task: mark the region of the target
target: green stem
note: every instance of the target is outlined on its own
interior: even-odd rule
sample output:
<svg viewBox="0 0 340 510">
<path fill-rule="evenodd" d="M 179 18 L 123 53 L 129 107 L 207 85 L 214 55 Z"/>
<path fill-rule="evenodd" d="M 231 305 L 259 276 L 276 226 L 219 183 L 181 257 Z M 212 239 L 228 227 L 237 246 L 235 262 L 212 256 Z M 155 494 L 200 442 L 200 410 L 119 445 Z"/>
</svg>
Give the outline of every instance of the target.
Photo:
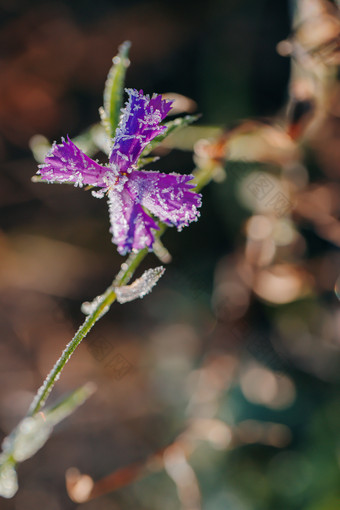
<svg viewBox="0 0 340 510">
<path fill-rule="evenodd" d="M 145 248 L 136 253 L 131 253 L 127 259 L 122 265 L 120 270 L 113 282 L 102 295 L 94 300 L 93 308 L 70 342 L 66 346 L 60 357 L 42 384 L 32 402 L 28 412 L 28 416 L 32 416 L 38 412 L 44 404 L 55 383 L 59 378 L 64 367 L 77 347 L 86 336 L 98 320 L 107 312 L 114 301 L 116 300 L 115 287 L 126 285 L 132 277 L 134 273 L 149 252 L 147 248 Z M 210 167 L 195 172 L 196 191 L 200 189 L 210 181 L 212 172 Z M 156 234 L 155 238 L 160 238 L 167 228 L 165 224 L 159 222 L 159 229 Z"/>
<path fill-rule="evenodd" d="M 31 416 L 35 414 L 40 410 L 53 387 L 65 365 L 77 347 L 83 339 L 89 332 L 97 321 L 106 313 L 111 305 L 116 300 L 116 295 L 111 285 L 100 298 L 98 305 L 94 309 L 91 314 L 89 314 L 72 339 L 67 345 L 62 354 L 46 378 L 43 384 L 39 389 L 29 409 L 28 414 Z"/>
</svg>

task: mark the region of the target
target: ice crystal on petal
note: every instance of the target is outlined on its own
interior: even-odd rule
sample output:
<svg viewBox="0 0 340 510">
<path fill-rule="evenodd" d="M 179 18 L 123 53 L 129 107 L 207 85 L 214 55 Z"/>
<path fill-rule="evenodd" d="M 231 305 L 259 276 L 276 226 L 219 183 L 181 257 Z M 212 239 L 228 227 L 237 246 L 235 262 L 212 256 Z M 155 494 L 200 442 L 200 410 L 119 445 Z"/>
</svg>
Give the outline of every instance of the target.
<svg viewBox="0 0 340 510">
<path fill-rule="evenodd" d="M 104 189 L 103 191 L 102 189 L 97 191 L 96 190 L 92 190 L 91 193 L 93 197 L 100 199 L 104 197 L 105 195 Z"/>
<path fill-rule="evenodd" d="M 143 171 L 135 171 L 131 173 L 127 186 L 134 198 L 162 221 L 170 225 L 172 224 L 179 228 L 188 225 L 189 222 L 197 220 L 199 213 L 197 209 L 201 206 L 201 199 L 199 194 L 191 192 L 193 185 L 190 183 L 192 176 L 176 174 L 163 174 L 159 172 Z"/>
<path fill-rule="evenodd" d="M 180 230 L 191 222 L 197 220 L 201 203 L 200 195 L 194 192 L 191 181 L 194 176 L 135 170 L 137 163 L 142 152 L 151 141 L 166 130 L 166 126 L 160 124 L 171 109 L 171 102 L 165 100 L 159 95 L 148 96 L 134 89 L 127 89 L 129 98 L 122 112 L 121 118 L 112 145 L 108 165 L 104 166 L 85 155 L 69 138 L 58 145 L 54 143 L 44 162 L 39 168 L 42 179 L 49 182 L 70 182 L 79 187 L 90 185 L 101 189 L 91 191 L 94 197 L 101 198 L 107 193 L 111 227 L 112 240 L 117 246 L 120 254 L 147 248 L 151 249 L 155 238 L 153 232 L 159 228 L 149 212 L 169 225 L 174 225 Z"/>
<path fill-rule="evenodd" d="M 129 171 L 136 162 L 144 149 L 152 139 L 166 130 L 166 126 L 159 126 L 159 124 L 165 117 L 171 108 L 171 102 L 162 99 L 159 95 L 151 99 L 134 89 L 128 89 L 129 100 L 122 112 L 121 119 L 116 134 L 110 157 L 110 163 L 118 165 L 122 172 Z"/>
<path fill-rule="evenodd" d="M 134 281 L 132 284 L 124 286 L 116 287 L 115 292 L 117 297 L 117 301 L 122 304 L 128 302 L 132 301 L 138 298 L 142 298 L 151 291 L 163 274 L 164 274 L 165 270 L 162 266 L 158 266 L 160 267 L 150 269 L 144 272 L 142 276 Z"/>
<path fill-rule="evenodd" d="M 100 165 L 96 162 L 87 156 L 68 138 L 66 142 L 63 138 L 61 144 L 54 143 L 50 151 L 45 158 L 45 163 L 39 166 L 39 173 L 43 180 L 55 182 L 74 182 L 76 186 L 82 184 L 101 186 L 105 186 L 104 177 L 108 170 L 108 168 Z"/>
<path fill-rule="evenodd" d="M 117 244 L 119 253 L 123 255 L 132 250 L 137 251 L 146 247 L 151 248 L 154 239 L 154 235 L 151 229 L 158 230 L 159 228 L 154 220 L 145 212 L 140 204 L 134 200 L 130 193 L 125 189 L 120 193 L 114 190 L 109 191 L 109 201 L 108 199 L 111 228 L 110 230 L 113 235 L 112 241 Z"/>
</svg>

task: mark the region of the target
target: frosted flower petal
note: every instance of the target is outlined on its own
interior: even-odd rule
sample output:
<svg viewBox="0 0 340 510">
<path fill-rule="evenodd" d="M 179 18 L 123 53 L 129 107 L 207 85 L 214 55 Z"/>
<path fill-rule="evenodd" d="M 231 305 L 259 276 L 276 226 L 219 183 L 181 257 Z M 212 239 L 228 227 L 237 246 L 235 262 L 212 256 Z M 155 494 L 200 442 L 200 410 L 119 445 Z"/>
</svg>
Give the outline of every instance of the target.
<svg viewBox="0 0 340 510">
<path fill-rule="evenodd" d="M 116 134 L 110 157 L 110 164 L 114 167 L 118 167 L 121 172 L 126 172 L 131 170 L 131 168 L 137 161 L 142 152 L 149 142 L 157 136 L 165 131 L 167 127 L 159 125 L 171 108 L 171 102 L 162 99 L 162 95 L 156 95 L 150 99 L 148 96 L 143 95 L 142 91 L 139 92 L 134 89 L 127 89 L 129 99 L 125 107 L 122 111 L 122 115 Z"/>
<path fill-rule="evenodd" d="M 58 145 L 54 144 L 39 171 L 43 180 L 54 182 L 72 182 L 77 186 L 90 185 L 100 187 L 100 190 L 92 191 L 93 196 L 100 199 L 107 193 L 111 226 L 112 240 L 118 247 L 119 253 L 123 255 L 131 250 L 136 251 L 146 248 L 151 249 L 155 239 L 154 233 L 159 227 L 149 212 L 168 225 L 175 225 L 179 230 L 199 217 L 198 209 L 201 204 L 201 196 L 193 191 L 192 176 L 135 170 L 135 165 L 142 152 L 149 142 L 167 129 L 159 124 L 171 109 L 171 102 L 162 99 L 162 95 L 155 95 L 151 98 L 140 91 L 128 89 L 129 98 L 124 109 L 114 138 L 108 166 L 102 166 L 84 154 L 69 138 Z"/>
<path fill-rule="evenodd" d="M 111 189 L 108 194 L 109 198 L 108 202 L 109 208 L 111 228 L 110 230 L 113 235 L 112 241 L 118 245 L 118 252 L 123 255 L 132 250 L 137 251 L 146 247 L 151 247 L 154 240 L 154 236 L 152 229 L 158 230 L 159 228 L 153 219 L 145 212 L 140 204 L 134 200 L 128 191 L 124 189 L 120 192 Z"/>
<path fill-rule="evenodd" d="M 51 149 L 45 159 L 45 163 L 39 166 L 39 172 L 43 180 L 54 182 L 74 182 L 76 186 L 88 185 L 101 186 L 106 186 L 105 177 L 109 170 L 107 167 L 102 166 L 90 158 L 83 152 L 68 138 L 66 142 L 63 138 L 61 145 L 54 143 Z"/>
<path fill-rule="evenodd" d="M 133 171 L 129 176 L 127 187 L 134 198 L 162 221 L 170 225 L 172 224 L 180 229 L 199 217 L 199 213 L 198 209 L 201 205 L 201 195 L 192 191 L 193 186 L 192 181 L 193 175 L 170 174 L 148 171 Z"/>
</svg>

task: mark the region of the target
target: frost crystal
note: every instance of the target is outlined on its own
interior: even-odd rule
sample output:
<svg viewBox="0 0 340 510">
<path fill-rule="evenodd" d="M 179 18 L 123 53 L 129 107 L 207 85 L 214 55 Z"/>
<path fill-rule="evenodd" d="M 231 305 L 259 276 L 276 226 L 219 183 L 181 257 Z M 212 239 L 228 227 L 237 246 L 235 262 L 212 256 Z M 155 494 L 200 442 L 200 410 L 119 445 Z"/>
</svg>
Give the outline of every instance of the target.
<svg viewBox="0 0 340 510">
<path fill-rule="evenodd" d="M 101 165 L 84 154 L 69 138 L 58 145 L 55 142 L 38 171 L 44 181 L 53 182 L 72 182 L 77 188 L 86 185 L 96 186 L 100 189 L 91 192 L 94 197 L 101 198 L 107 193 L 111 226 L 112 240 L 118 247 L 119 253 L 124 254 L 130 251 L 151 248 L 155 239 L 153 232 L 159 228 L 150 213 L 169 225 L 174 225 L 180 230 L 191 222 L 196 221 L 199 215 L 198 209 L 201 204 L 201 196 L 193 191 L 192 175 L 169 174 L 136 170 L 137 162 L 143 151 L 155 137 L 165 132 L 166 126 L 160 124 L 171 109 L 171 102 L 162 99 L 161 95 L 155 95 L 151 98 L 134 89 L 128 89 L 129 100 L 122 111 L 121 119 L 112 144 L 108 166 Z"/>
<path fill-rule="evenodd" d="M 82 303 L 81 310 L 85 315 L 89 315 L 95 312 L 95 311 L 103 301 L 103 295 L 99 295 L 91 302 L 86 302 Z M 108 306 L 104 306 L 100 313 L 100 317 L 101 317 L 108 312 L 109 308 Z"/>
<path fill-rule="evenodd" d="M 160 267 L 150 269 L 144 272 L 142 276 L 134 281 L 132 284 L 126 286 L 116 287 L 115 292 L 117 297 L 117 301 L 122 304 L 128 302 L 132 301 L 138 298 L 142 298 L 151 291 L 163 274 L 164 274 L 165 270 L 162 266 L 158 266 Z"/>
<path fill-rule="evenodd" d="M 88 315 L 92 314 L 101 302 L 102 301 L 102 297 L 101 296 L 97 296 L 92 302 L 84 302 L 81 307 L 81 311 L 86 315 Z"/>
</svg>

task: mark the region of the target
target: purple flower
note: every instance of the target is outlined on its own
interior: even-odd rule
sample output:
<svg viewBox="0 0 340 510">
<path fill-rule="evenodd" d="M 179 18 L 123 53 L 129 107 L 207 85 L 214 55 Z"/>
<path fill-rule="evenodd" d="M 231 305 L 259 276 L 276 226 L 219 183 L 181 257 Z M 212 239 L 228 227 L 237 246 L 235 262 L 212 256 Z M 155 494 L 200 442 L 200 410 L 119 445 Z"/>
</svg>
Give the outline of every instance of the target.
<svg viewBox="0 0 340 510">
<path fill-rule="evenodd" d="M 91 193 L 99 199 L 107 193 L 111 225 L 112 241 L 117 244 L 119 253 L 123 254 L 132 250 L 136 251 L 146 247 L 151 248 L 154 241 L 154 231 L 159 229 L 151 214 L 155 216 L 168 225 L 174 225 L 180 230 L 191 222 L 197 220 L 199 213 L 197 209 L 201 204 L 201 196 L 193 191 L 192 175 L 168 174 L 150 171 L 137 170 L 137 163 L 141 154 L 150 141 L 167 130 L 160 123 L 171 109 L 171 102 L 162 99 L 161 95 L 154 95 L 151 99 L 134 89 L 126 90 L 130 98 L 122 112 L 121 119 L 114 138 L 108 164 L 104 166 L 85 155 L 69 138 L 58 145 L 54 143 L 43 164 L 39 168 L 42 179 L 49 182 L 73 182 L 75 186 L 92 185 L 101 189 Z"/>
</svg>

